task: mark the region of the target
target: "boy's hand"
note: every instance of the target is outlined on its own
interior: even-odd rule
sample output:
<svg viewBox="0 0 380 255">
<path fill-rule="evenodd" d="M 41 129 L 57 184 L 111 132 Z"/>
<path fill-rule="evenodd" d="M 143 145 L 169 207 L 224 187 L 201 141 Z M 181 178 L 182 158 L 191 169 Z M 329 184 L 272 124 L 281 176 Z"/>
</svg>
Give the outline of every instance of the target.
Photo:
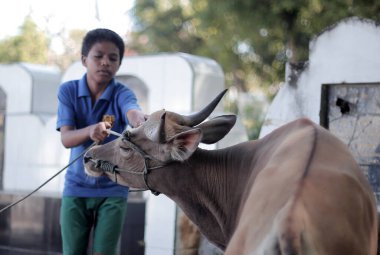
<svg viewBox="0 0 380 255">
<path fill-rule="evenodd" d="M 146 115 L 139 110 L 133 109 L 132 109 L 127 112 L 127 117 L 130 125 L 134 128 L 138 127 L 139 126 L 146 121 L 147 117 Z"/>
<path fill-rule="evenodd" d="M 104 141 L 107 137 L 108 136 L 107 129 L 111 128 L 111 124 L 108 122 L 100 122 L 96 124 L 90 126 L 89 133 L 90 131 L 89 135 L 92 140 L 98 143 L 100 143 Z"/>
</svg>

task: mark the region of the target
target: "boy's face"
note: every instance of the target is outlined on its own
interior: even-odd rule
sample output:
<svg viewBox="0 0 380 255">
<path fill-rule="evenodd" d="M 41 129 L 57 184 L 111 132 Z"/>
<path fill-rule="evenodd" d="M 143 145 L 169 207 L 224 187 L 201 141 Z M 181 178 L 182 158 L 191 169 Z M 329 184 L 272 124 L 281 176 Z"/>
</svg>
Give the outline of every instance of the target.
<svg viewBox="0 0 380 255">
<path fill-rule="evenodd" d="M 93 82 L 98 85 L 107 85 L 114 76 L 118 70 L 120 66 L 120 57 L 119 50 L 115 44 L 111 42 L 105 41 L 95 43 L 90 50 L 87 56 L 82 56 L 82 64 L 86 67 L 87 71 L 87 78 L 89 82 Z"/>
</svg>

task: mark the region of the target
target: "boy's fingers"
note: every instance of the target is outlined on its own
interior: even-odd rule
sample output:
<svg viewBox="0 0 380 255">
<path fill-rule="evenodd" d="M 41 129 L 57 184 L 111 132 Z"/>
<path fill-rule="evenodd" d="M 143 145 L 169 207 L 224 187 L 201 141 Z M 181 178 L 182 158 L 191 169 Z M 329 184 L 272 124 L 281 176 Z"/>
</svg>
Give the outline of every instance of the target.
<svg viewBox="0 0 380 255">
<path fill-rule="evenodd" d="M 111 123 L 107 122 L 104 122 L 107 129 L 112 127 Z"/>
</svg>

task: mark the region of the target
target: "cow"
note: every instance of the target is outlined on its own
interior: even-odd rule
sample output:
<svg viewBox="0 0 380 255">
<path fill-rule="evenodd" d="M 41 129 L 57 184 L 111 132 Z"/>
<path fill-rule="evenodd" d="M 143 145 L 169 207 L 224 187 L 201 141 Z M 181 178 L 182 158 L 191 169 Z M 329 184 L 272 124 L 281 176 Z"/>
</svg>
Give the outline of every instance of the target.
<svg viewBox="0 0 380 255">
<path fill-rule="evenodd" d="M 94 147 L 85 154 L 84 161 L 87 174 L 94 176 L 106 175 L 115 182 L 136 189 L 149 190 L 156 195 L 162 193 L 174 201 L 199 228 L 202 234 L 211 242 L 225 251 L 225 255 L 298 255 L 302 254 L 315 255 L 375 255 L 377 250 L 377 212 L 375 198 L 366 178 L 346 146 L 327 130 L 306 118 L 296 120 L 282 126 L 260 139 L 245 142 L 221 149 L 209 150 L 199 148 L 199 143 L 212 144 L 223 138 L 235 124 L 236 115 L 223 115 L 208 119 L 226 91 L 222 91 L 212 102 L 199 112 L 186 116 L 163 110 L 152 113 L 144 124 L 136 128 L 127 130 L 112 142 Z"/>
</svg>

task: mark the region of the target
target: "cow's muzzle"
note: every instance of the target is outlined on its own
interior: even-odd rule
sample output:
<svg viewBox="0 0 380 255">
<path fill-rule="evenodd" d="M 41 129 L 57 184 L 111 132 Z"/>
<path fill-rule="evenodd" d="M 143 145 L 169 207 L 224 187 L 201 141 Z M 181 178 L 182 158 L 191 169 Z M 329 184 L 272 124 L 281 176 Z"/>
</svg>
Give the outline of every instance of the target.
<svg viewBox="0 0 380 255">
<path fill-rule="evenodd" d="M 97 161 L 93 159 L 92 155 L 91 150 L 85 154 L 83 158 L 83 162 L 85 169 L 86 174 L 90 175 L 88 176 L 98 177 L 104 174 L 104 173 L 97 165 Z"/>
</svg>

